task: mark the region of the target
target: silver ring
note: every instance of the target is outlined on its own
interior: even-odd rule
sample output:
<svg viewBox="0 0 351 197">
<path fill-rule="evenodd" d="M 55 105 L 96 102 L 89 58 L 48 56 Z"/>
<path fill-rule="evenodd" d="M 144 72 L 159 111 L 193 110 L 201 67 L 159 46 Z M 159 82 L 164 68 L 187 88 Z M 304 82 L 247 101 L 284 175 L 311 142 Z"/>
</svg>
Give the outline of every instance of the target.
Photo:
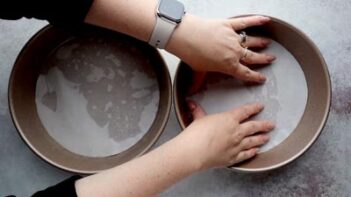
<svg viewBox="0 0 351 197">
<path fill-rule="evenodd" d="M 239 35 L 241 37 L 240 42 L 241 45 L 245 44 L 247 40 L 247 35 L 245 31 L 241 31 Z"/>
<path fill-rule="evenodd" d="M 241 60 L 245 59 L 247 56 L 249 51 L 248 47 L 245 47 L 244 49 L 243 56 L 239 59 Z"/>
</svg>

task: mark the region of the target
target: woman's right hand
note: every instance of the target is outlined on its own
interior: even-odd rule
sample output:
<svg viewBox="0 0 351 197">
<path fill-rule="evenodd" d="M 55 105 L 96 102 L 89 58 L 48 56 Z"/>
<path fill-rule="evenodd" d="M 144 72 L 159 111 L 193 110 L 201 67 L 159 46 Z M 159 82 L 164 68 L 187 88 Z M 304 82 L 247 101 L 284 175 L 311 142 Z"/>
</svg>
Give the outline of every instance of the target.
<svg viewBox="0 0 351 197">
<path fill-rule="evenodd" d="M 182 132 L 180 136 L 182 143 L 182 148 L 185 148 L 188 153 L 193 155 L 192 158 L 196 159 L 201 169 L 205 169 L 215 167 L 223 167 L 232 165 L 254 157 L 259 152 L 259 147 L 269 141 L 269 137 L 266 133 L 274 129 L 275 125 L 269 121 L 245 121 L 250 117 L 262 111 L 264 107 L 260 104 L 253 104 L 242 106 L 242 107 L 218 114 L 206 116 L 205 111 L 193 101 L 189 101 L 188 104 L 194 118 L 194 122 Z"/>
</svg>

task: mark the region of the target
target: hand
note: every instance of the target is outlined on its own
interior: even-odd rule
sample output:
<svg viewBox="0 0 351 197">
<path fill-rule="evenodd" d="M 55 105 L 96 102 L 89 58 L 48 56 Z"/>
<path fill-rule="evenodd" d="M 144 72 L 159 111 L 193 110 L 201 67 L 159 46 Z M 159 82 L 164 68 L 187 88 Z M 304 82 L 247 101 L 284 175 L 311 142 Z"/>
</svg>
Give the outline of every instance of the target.
<svg viewBox="0 0 351 197">
<path fill-rule="evenodd" d="M 270 18 L 261 16 L 253 16 L 220 20 L 206 20 L 190 15 L 186 15 L 183 21 L 176 30 L 169 42 L 166 49 L 177 56 L 192 67 L 196 71 L 210 71 L 219 72 L 231 75 L 239 79 L 246 81 L 262 83 L 266 80 L 265 76 L 250 69 L 245 65 L 256 64 L 270 64 L 275 58 L 273 55 L 258 53 L 248 50 L 245 58 L 243 58 L 245 51 L 245 47 L 252 48 L 263 48 L 269 46 L 270 40 L 265 38 L 248 36 L 246 42 L 241 45 L 241 36 L 235 32 L 249 27 L 262 25 L 270 21 Z"/>
<path fill-rule="evenodd" d="M 197 158 L 202 169 L 205 169 L 213 167 L 219 167 L 230 166 L 251 158 L 257 154 L 260 146 L 268 142 L 269 136 L 265 133 L 274 129 L 275 125 L 269 121 L 245 121 L 250 117 L 262 111 L 264 106 L 260 104 L 254 104 L 248 105 L 222 113 L 208 116 L 202 108 L 192 101 L 189 101 L 188 104 L 194 119 L 193 123 L 181 133 L 180 137 L 183 143 L 183 148 L 185 148 L 194 156 L 191 158 Z"/>
</svg>

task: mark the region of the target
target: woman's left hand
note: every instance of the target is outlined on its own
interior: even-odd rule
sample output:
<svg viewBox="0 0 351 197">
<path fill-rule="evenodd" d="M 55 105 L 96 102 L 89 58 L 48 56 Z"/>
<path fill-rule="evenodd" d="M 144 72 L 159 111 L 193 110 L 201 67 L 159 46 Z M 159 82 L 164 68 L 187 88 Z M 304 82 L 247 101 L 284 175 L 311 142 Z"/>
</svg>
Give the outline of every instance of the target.
<svg viewBox="0 0 351 197">
<path fill-rule="evenodd" d="M 251 48 L 262 48 L 266 47 L 270 44 L 270 40 L 262 37 L 257 37 L 247 36 L 245 42 L 237 32 L 246 28 L 265 24 L 269 22 L 270 18 L 262 16 L 252 16 L 235 18 L 218 20 L 208 20 L 196 17 L 192 15 L 186 15 L 183 21 L 176 30 L 168 44 L 166 49 L 177 56 L 192 67 L 193 70 L 202 72 L 213 71 L 231 75 L 237 78 L 245 81 L 262 83 L 267 79 L 264 75 L 251 69 L 249 66 L 253 64 L 268 64 L 275 60 L 275 56 L 263 53 L 259 53 L 249 50 Z"/>
</svg>

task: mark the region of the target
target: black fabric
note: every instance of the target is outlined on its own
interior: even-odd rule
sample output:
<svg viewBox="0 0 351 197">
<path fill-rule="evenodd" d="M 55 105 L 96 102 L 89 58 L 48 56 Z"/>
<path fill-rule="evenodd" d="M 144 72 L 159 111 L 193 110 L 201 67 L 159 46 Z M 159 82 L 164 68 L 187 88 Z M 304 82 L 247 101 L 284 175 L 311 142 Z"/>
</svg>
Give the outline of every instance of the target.
<svg viewBox="0 0 351 197">
<path fill-rule="evenodd" d="M 72 176 L 72 177 L 62 182 L 61 182 L 54 186 L 48 188 L 42 191 L 40 191 L 32 195 L 32 197 L 73 197 L 77 197 L 77 195 L 75 189 L 75 181 L 81 178 L 81 176 L 75 175 L 77 176 Z"/>
<path fill-rule="evenodd" d="M 35 18 L 40 19 L 47 20 L 52 24 L 64 27 L 73 27 L 78 24 L 82 23 L 90 8 L 92 4 L 93 0 L 0 0 L 0 18 L 5 19 L 13 19 L 11 20 L 19 19 L 23 17 L 30 18 Z"/>
</svg>

